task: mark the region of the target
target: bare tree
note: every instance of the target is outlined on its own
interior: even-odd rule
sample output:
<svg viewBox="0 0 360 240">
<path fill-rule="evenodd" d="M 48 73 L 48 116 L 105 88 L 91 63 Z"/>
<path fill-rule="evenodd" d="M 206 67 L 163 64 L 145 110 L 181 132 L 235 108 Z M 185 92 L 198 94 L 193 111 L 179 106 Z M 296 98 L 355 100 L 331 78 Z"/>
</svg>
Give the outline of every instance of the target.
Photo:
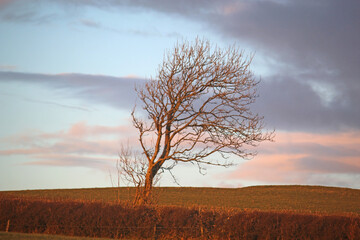
<svg viewBox="0 0 360 240">
<path fill-rule="evenodd" d="M 139 141 L 146 163 L 146 171 L 143 190 L 136 203 L 147 203 L 150 197 L 155 175 L 164 169 L 170 170 L 179 162 L 189 162 L 196 163 L 199 167 L 203 164 L 223 166 L 228 166 L 232 164 L 228 157 L 233 154 L 243 158 L 250 158 L 257 153 L 252 149 L 260 142 L 273 139 L 273 132 L 263 132 L 263 117 L 250 111 L 250 106 L 255 100 L 257 96 L 257 88 L 258 82 L 249 68 L 253 56 L 248 57 L 240 50 L 234 46 L 224 49 L 214 47 L 207 41 L 197 39 L 192 43 L 186 42 L 175 46 L 173 50 L 166 54 L 156 77 L 137 90 L 138 95 L 142 102 L 142 110 L 139 117 L 135 115 L 135 107 L 132 113 L 133 125 L 137 128 L 139 135 Z M 216 153 L 221 154 L 222 158 L 215 161 L 208 157 Z"/>
</svg>

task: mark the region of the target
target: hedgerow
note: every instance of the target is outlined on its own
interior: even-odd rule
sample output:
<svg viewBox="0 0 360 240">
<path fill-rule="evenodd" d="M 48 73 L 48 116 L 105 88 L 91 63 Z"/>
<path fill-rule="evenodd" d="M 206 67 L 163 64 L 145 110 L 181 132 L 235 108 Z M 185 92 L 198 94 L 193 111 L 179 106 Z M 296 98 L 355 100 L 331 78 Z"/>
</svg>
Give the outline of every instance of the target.
<svg viewBox="0 0 360 240">
<path fill-rule="evenodd" d="M 57 234 L 75 236 L 118 238 L 153 239 L 360 239 L 360 219 L 359 215 L 345 216 L 295 213 L 287 211 L 277 212 L 264 211 L 204 209 L 197 207 L 151 206 L 144 205 L 140 206 L 133 206 L 126 203 L 114 204 L 99 202 L 64 201 L 14 198 L 4 197 L 0 199 L 0 231 L 5 231 L 8 225 L 8 230 L 15 232 Z"/>
</svg>

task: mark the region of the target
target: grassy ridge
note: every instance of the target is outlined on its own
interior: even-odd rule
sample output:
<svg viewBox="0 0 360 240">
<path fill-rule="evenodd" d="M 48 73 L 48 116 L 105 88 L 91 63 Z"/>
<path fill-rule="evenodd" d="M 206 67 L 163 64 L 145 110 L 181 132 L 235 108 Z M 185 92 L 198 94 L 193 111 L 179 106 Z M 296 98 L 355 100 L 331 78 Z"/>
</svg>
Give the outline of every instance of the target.
<svg viewBox="0 0 360 240">
<path fill-rule="evenodd" d="M 360 190 L 343 188 L 315 186 L 255 186 L 235 189 L 213 188 L 162 187 L 154 189 L 154 195 L 158 205 L 195 206 L 197 205 L 202 206 L 228 208 L 251 209 L 278 211 L 292 211 L 312 213 L 338 214 L 347 214 L 349 213 L 360 214 Z M 104 188 L 82 189 L 42 190 L 18 191 L 13 191 L 1 192 L 2 195 L 11 195 L 21 197 L 33 197 L 43 199 L 61 199 L 91 201 L 116 202 L 118 198 L 122 201 L 127 201 L 132 199 L 134 192 L 133 188 L 121 187 L 123 188 Z"/>
</svg>

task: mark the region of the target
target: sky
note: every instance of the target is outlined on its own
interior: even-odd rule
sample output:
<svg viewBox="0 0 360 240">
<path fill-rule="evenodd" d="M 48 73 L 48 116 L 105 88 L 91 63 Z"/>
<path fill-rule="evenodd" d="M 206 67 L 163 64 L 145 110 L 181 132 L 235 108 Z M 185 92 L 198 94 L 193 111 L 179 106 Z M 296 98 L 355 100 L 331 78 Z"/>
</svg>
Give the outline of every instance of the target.
<svg viewBox="0 0 360 240">
<path fill-rule="evenodd" d="M 115 164 L 122 144 L 138 145 L 136 131 L 132 126 L 130 114 L 135 104 L 140 104 L 134 88 L 155 77 L 156 73 L 166 51 L 171 49 L 177 42 L 192 41 L 197 37 L 207 39 L 213 44 L 223 48 L 234 44 L 249 54 L 255 54 L 251 69 L 260 81 L 257 101 L 251 108 L 264 117 L 267 129 L 276 129 L 275 141 L 262 143 L 257 149 L 258 155 L 251 160 L 233 159 L 238 165 L 227 168 L 208 167 L 205 175 L 200 174 L 196 166 L 191 164 L 180 164 L 174 169 L 179 185 L 197 187 L 240 187 L 258 185 L 317 185 L 360 188 L 360 0 L 320 0 L 196 0 L 169 1 L 163 0 L 87 0 L 32 0 L 0 0 L 0 190 L 106 187 L 114 186 Z M 168 174 L 164 174 L 159 186 L 178 186 Z"/>
</svg>

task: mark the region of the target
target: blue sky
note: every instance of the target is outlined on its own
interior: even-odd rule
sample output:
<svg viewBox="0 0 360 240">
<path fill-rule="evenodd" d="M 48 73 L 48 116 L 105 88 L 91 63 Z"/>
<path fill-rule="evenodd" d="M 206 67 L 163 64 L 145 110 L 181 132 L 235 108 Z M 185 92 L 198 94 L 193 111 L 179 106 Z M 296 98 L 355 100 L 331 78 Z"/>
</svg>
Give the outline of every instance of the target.
<svg viewBox="0 0 360 240">
<path fill-rule="evenodd" d="M 154 77 L 165 51 L 172 48 L 176 42 L 204 38 L 221 47 L 236 44 L 248 53 L 256 53 L 252 69 L 262 81 L 259 87 L 260 97 L 253 110 L 265 116 L 266 127 L 277 130 L 275 142 L 262 144 L 258 149 L 259 155 L 250 161 L 236 160 L 239 165 L 229 168 L 208 167 L 206 176 L 202 176 L 193 165 L 179 165 L 174 172 L 182 186 L 234 187 L 264 184 L 308 184 L 360 188 L 360 98 L 358 93 L 360 89 L 360 51 L 357 51 L 360 40 L 360 4 L 356 1 L 325 0 L 313 1 L 278 0 L 172 1 L 156 0 L 142 1 L 88 0 L 59 0 L 49 1 L 1 0 L 0 8 L 0 190 L 94 187 L 111 186 L 109 172 L 114 170 L 117 154 L 122 143 L 128 142 L 136 146 L 136 133 L 131 126 L 130 113 L 136 101 L 134 86 Z M 163 175 L 160 186 L 172 186 L 176 185 L 169 176 Z"/>
</svg>

